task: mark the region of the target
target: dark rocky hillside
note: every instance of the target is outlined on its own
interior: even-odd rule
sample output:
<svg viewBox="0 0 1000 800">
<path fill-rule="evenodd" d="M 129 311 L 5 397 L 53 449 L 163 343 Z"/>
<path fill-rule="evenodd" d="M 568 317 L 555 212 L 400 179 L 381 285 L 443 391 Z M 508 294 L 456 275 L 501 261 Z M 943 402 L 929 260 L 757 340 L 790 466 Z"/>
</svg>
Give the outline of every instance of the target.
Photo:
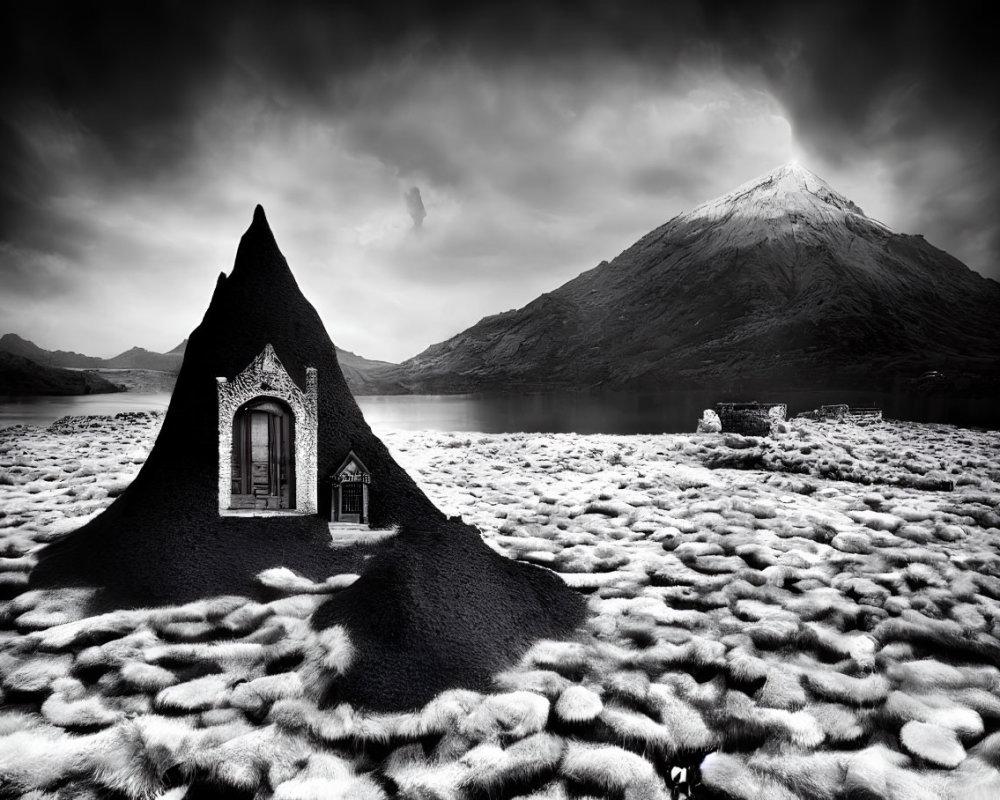
<svg viewBox="0 0 1000 800">
<path fill-rule="evenodd" d="M 39 364 L 29 359 L 7 352 L 0 351 L 0 395 L 13 396 L 38 395 L 77 395 L 107 393 L 123 391 L 123 387 L 112 383 L 91 372 L 65 369 Z"/>
</svg>

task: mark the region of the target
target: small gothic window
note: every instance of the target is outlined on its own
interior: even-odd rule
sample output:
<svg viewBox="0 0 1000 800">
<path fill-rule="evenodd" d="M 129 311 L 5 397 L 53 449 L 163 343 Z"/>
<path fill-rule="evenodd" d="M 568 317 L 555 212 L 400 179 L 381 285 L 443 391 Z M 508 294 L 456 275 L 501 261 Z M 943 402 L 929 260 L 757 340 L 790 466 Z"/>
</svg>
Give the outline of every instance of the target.
<svg viewBox="0 0 1000 800">
<path fill-rule="evenodd" d="M 332 518 L 333 522 L 368 524 L 368 490 L 371 479 L 368 470 L 352 450 L 334 475 L 334 480 L 332 504 Z"/>
</svg>

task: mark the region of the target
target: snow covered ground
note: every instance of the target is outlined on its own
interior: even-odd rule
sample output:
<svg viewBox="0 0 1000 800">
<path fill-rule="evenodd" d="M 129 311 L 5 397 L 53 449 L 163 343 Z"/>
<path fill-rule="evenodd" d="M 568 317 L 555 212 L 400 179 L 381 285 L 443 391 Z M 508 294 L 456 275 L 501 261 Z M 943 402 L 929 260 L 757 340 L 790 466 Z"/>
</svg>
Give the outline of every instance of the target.
<svg viewBox="0 0 1000 800">
<path fill-rule="evenodd" d="M 0 592 L 0 693 L 0 785 L 33 797 L 194 797 L 225 787 L 236 797 L 644 797 L 823 798 L 996 798 L 1000 791 L 1000 433 L 891 422 L 864 427 L 796 420 L 771 439 L 712 434 L 633 436 L 379 432 L 394 455 L 442 509 L 476 525 L 499 552 L 555 570 L 588 597 L 590 618 L 574 640 L 540 642 L 485 695 L 457 688 L 409 714 L 374 714 L 343 706 L 321 713 L 312 701 L 322 670 L 350 668 L 351 644 L 338 628 L 317 640 L 306 623 L 316 604 L 351 581 L 348 575 L 319 584 L 273 571 L 261 581 L 288 594 L 267 604 L 226 596 L 178 607 L 87 616 L 87 589 L 22 592 L 35 546 L 76 527 L 106 506 L 139 471 L 161 418 L 136 414 L 122 419 L 80 418 L 53 427 L 0 430 Z"/>
</svg>

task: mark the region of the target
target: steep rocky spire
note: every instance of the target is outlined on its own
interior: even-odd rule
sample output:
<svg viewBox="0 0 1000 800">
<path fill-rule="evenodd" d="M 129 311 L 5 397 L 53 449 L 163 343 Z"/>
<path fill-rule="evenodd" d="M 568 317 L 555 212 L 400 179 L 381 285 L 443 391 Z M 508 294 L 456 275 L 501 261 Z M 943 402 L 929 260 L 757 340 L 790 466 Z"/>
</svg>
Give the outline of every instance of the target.
<svg viewBox="0 0 1000 800">
<path fill-rule="evenodd" d="M 257 206 L 252 222 L 240 241 L 231 275 L 220 279 L 202 323 L 192 332 L 163 426 L 153 449 L 135 481 L 104 514 L 43 552 L 34 581 L 95 583 L 124 598 L 169 602 L 223 592 L 251 592 L 256 571 L 280 564 L 313 573 L 334 567 L 327 545 L 332 472 L 352 448 L 372 471 L 371 520 L 376 527 L 397 524 L 427 527 L 444 519 L 368 427 L 343 378 L 332 343 L 316 311 L 301 293 L 271 231 L 262 207 Z M 266 522 L 218 517 L 218 446 L 216 378 L 237 375 L 270 344 L 293 380 L 305 390 L 307 366 L 318 369 L 319 516 L 272 519 Z"/>
</svg>

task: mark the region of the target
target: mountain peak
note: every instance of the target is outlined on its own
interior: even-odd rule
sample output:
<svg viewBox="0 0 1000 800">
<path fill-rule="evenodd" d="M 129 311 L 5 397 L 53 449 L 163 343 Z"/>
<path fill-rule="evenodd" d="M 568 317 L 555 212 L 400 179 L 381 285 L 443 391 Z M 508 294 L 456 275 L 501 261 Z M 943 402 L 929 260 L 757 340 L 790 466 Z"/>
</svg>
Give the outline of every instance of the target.
<svg viewBox="0 0 1000 800">
<path fill-rule="evenodd" d="M 829 190 L 833 191 L 825 181 L 813 172 L 796 161 L 792 161 L 779 166 L 751 182 L 760 185 L 769 185 L 780 184 L 786 190 L 804 191 L 809 192 L 813 191 L 818 187 L 824 187 Z"/>
<path fill-rule="evenodd" d="M 770 171 L 767 175 L 779 175 L 784 176 L 797 177 L 802 180 L 809 179 L 823 181 L 816 174 L 804 166 L 796 160 L 793 160 L 777 167 Z"/>
<path fill-rule="evenodd" d="M 795 213 L 826 218 L 832 215 L 842 216 L 845 212 L 865 216 L 862 209 L 846 197 L 836 191 L 820 177 L 797 162 L 789 162 L 751 180 L 731 191 L 694 209 L 686 217 L 715 219 L 737 213 L 741 216 L 753 216 L 759 218 L 783 217 L 789 213 Z"/>
<path fill-rule="evenodd" d="M 795 190 L 809 192 L 814 192 L 819 188 L 823 188 L 829 191 L 834 192 L 828 183 L 815 173 L 796 161 L 792 161 L 779 166 L 761 176 L 750 183 L 771 184 L 780 184 L 788 190 Z"/>
</svg>

